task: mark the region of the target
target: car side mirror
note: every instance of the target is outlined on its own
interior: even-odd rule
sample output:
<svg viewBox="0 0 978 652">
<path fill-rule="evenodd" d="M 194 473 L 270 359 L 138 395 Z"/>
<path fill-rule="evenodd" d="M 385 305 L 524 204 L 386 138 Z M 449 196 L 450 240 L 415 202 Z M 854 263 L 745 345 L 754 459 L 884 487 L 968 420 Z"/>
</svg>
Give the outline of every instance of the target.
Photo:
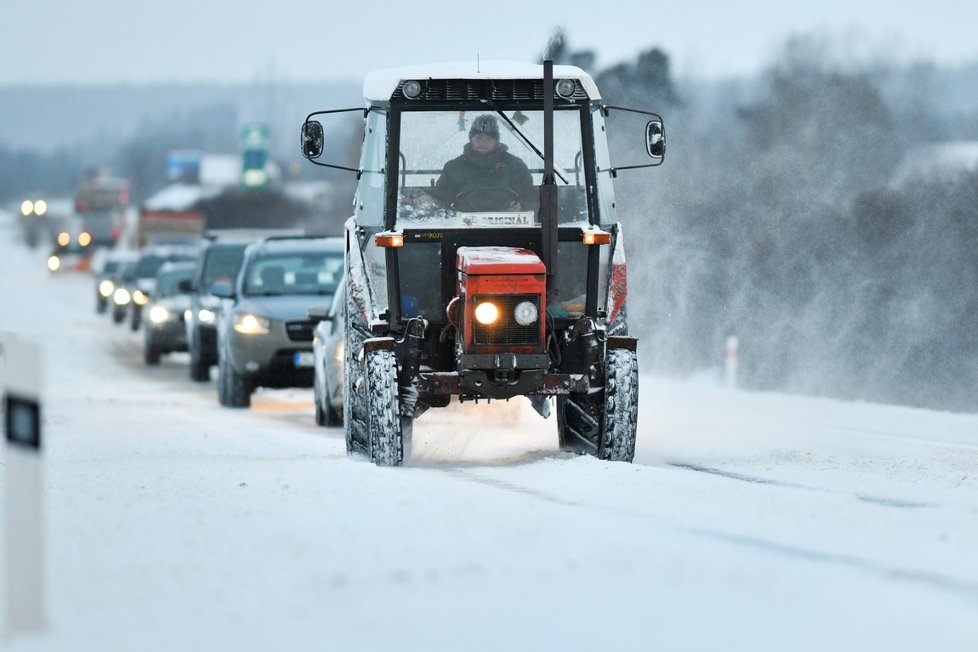
<svg viewBox="0 0 978 652">
<path fill-rule="evenodd" d="M 652 120 L 647 123 L 646 128 L 646 149 L 649 156 L 655 159 L 663 159 L 665 154 L 666 144 L 664 128 L 664 123 L 660 120 Z"/>
<path fill-rule="evenodd" d="M 210 289 L 210 293 L 216 297 L 223 299 L 234 299 L 235 295 L 234 291 L 229 282 L 215 282 Z"/>
<path fill-rule="evenodd" d="M 314 308 L 309 308 L 308 312 L 309 320 L 317 322 L 326 321 L 328 314 L 328 309 L 323 307 L 312 307 Z"/>
<path fill-rule="evenodd" d="M 320 157 L 324 151 L 324 131 L 321 123 L 317 121 L 308 121 L 303 124 L 301 132 L 301 149 L 303 156 L 309 159 L 315 159 Z"/>
</svg>

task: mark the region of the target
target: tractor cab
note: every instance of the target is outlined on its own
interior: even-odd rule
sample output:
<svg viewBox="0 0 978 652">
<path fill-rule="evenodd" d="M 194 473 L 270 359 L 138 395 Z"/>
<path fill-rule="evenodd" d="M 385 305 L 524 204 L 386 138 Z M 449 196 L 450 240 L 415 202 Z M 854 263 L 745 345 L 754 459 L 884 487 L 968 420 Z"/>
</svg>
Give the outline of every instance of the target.
<svg viewBox="0 0 978 652">
<path fill-rule="evenodd" d="M 611 167 L 604 118 L 615 108 L 604 104 L 591 77 L 577 67 L 542 65 L 505 63 L 451 64 L 376 71 L 364 83 L 365 108 L 311 113 L 302 129 L 302 151 L 313 163 L 341 169 L 351 168 L 319 161 L 324 152 L 324 131 L 316 116 L 362 110 L 365 122 L 354 214 L 347 223 L 347 376 L 345 422 L 349 452 L 364 452 L 379 464 L 400 464 L 413 420 L 429 408 L 446 406 L 454 395 L 461 400 L 529 397 L 540 414 L 547 414 L 555 396 L 561 447 L 613 459 L 632 459 L 636 413 L 622 419 L 608 414 L 609 379 L 628 375 L 631 402 L 619 400 L 612 409 L 637 412 L 636 340 L 627 336 L 624 234 L 617 219 L 612 181 L 620 168 Z M 649 116 L 642 139 L 652 167 L 663 162 L 665 142 L 661 117 L 651 112 L 619 109 Z"/>
</svg>

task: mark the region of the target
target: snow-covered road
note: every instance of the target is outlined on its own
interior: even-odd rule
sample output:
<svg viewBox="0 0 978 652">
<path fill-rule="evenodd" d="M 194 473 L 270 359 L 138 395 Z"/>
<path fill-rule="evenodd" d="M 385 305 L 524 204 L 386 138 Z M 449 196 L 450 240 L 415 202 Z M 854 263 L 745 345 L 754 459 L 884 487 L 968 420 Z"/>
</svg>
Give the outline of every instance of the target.
<svg viewBox="0 0 978 652">
<path fill-rule="evenodd" d="M 220 408 L 213 382 L 197 386 L 187 379 L 186 356 L 175 356 L 153 369 L 142 366 L 141 337 L 95 313 L 91 277 L 46 274 L 43 252 L 22 249 L 0 223 L 0 328 L 44 346 L 48 632 L 0 640 L 3 650 L 360 649 L 518 650 L 670 649 L 699 650 L 978 650 L 978 416 L 745 392 L 642 376 L 638 447 L 634 464 L 609 463 L 557 452 L 555 426 L 519 404 L 470 405 L 429 413 L 417 422 L 413 463 L 403 468 L 382 468 L 345 456 L 342 431 L 314 426 L 311 390 L 259 392 L 250 411 Z"/>
</svg>

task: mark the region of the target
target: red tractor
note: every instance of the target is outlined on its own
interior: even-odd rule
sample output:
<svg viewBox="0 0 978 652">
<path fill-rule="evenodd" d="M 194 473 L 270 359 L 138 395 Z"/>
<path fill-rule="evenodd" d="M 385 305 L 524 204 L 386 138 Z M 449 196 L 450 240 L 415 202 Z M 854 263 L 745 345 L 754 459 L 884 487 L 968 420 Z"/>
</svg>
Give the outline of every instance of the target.
<svg viewBox="0 0 978 652">
<path fill-rule="evenodd" d="M 529 398 L 538 412 L 547 417 L 555 397 L 560 448 L 612 460 L 631 461 L 634 455 L 638 405 L 637 340 L 627 332 L 624 236 L 616 214 L 612 180 L 623 167 L 611 166 L 604 121 L 612 110 L 644 115 L 644 148 L 653 161 L 635 167 L 661 165 L 665 151 L 664 124 L 657 114 L 603 104 L 591 77 L 575 66 L 482 63 L 480 67 L 452 64 L 378 71 L 365 78 L 365 107 L 310 113 L 302 128 L 302 153 L 315 164 L 357 172 L 358 182 L 354 213 L 346 225 L 346 291 L 344 417 L 347 453 L 364 453 L 378 465 L 400 465 L 409 446 L 413 420 L 429 409 L 448 406 L 453 395 L 461 400 Z M 359 168 L 316 161 L 324 154 L 324 128 L 315 116 L 360 111 L 366 124 Z"/>
</svg>

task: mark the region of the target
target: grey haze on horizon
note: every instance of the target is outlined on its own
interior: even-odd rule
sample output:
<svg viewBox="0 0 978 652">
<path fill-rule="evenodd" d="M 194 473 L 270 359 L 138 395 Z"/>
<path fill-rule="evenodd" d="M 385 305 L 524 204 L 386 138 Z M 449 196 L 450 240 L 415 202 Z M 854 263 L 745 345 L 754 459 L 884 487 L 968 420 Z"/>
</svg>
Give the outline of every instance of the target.
<svg viewBox="0 0 978 652">
<path fill-rule="evenodd" d="M 183 0 L 146 4 L 109 0 L 75 3 L 64 0 L 37 0 L 22 3 L 4 2 L 0 11 L 3 36 L 0 41 L 0 86 L 67 84 L 146 84 L 199 82 L 246 83 L 269 78 L 285 81 L 359 80 L 370 69 L 416 63 L 484 59 L 537 60 L 553 27 L 564 26 L 573 49 L 594 49 L 601 68 L 632 59 L 640 52 L 656 45 L 671 55 L 676 75 L 708 79 L 752 74 L 770 62 L 785 38 L 792 33 L 844 34 L 854 50 L 862 48 L 901 60 L 920 58 L 951 65 L 978 60 L 978 44 L 973 35 L 978 19 L 978 3 L 961 0 L 825 0 L 819 3 L 752 0 L 692 0 L 681 5 L 654 0 L 623 0 L 607 4 L 579 0 L 539 3 L 509 0 L 465 4 L 436 0 L 415 4 L 378 0 L 368 5 L 336 1 L 286 0 L 260 8 L 221 0 L 206 3 Z"/>
</svg>

